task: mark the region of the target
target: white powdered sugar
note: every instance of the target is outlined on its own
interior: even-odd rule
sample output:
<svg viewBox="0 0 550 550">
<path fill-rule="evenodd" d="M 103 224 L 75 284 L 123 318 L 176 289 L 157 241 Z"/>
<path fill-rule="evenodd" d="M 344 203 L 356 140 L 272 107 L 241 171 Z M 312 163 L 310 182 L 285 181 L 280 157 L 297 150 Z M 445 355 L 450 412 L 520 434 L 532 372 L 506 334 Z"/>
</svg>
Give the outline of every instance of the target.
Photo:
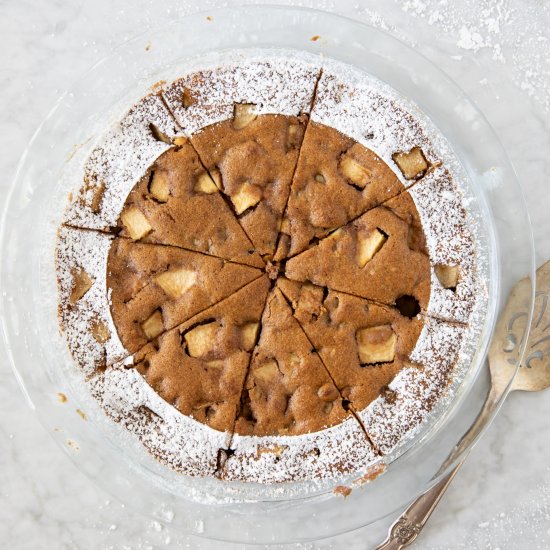
<svg viewBox="0 0 550 550">
<path fill-rule="evenodd" d="M 56 253 L 56 264 L 58 280 L 60 322 L 73 358 L 78 366 L 87 377 L 97 370 L 124 358 L 129 354 L 120 341 L 111 316 L 106 283 L 107 259 L 113 237 L 99 232 L 62 227 L 59 229 Z M 71 294 L 75 285 L 75 275 L 84 272 L 93 281 L 90 288 L 76 303 L 71 303 Z M 98 339 L 93 334 L 98 327 L 105 328 L 108 334 Z"/>
<path fill-rule="evenodd" d="M 241 59 L 235 53 L 224 56 L 211 66 L 185 76 L 166 86 L 163 96 L 172 113 L 187 135 L 191 135 L 208 125 L 232 118 L 235 104 L 254 104 L 256 114 L 279 114 L 293 116 L 309 112 L 315 86 L 320 70 L 319 64 L 312 63 L 313 56 L 295 56 L 292 60 L 288 60 L 288 52 L 284 58 L 275 50 L 267 60 L 266 53 Z"/>
<path fill-rule="evenodd" d="M 227 460 L 221 474 L 224 480 L 237 480 L 271 484 L 301 480 L 308 481 L 328 479 L 340 479 L 350 474 L 363 471 L 379 458 L 355 418 L 350 417 L 339 425 L 317 432 L 295 436 L 275 436 L 263 437 L 234 435 L 231 446 L 235 449 L 235 454 Z"/>
<path fill-rule="evenodd" d="M 109 369 L 93 378 L 90 383 L 90 390 L 110 417 L 136 436 L 156 458 L 173 469 L 186 475 L 199 476 L 213 476 L 216 470 L 218 450 L 226 447 L 229 441 L 230 434 L 214 430 L 181 413 L 165 401 L 149 386 L 135 369 L 127 369 L 121 365 Z"/>
<path fill-rule="evenodd" d="M 127 196 L 137 182 L 160 155 L 172 146 L 158 138 L 163 134 L 169 140 L 180 133 L 177 125 L 159 95 L 151 94 L 140 100 L 120 121 L 115 123 L 92 152 L 83 169 L 83 183 L 79 181 L 79 188 L 67 210 L 64 222 L 79 227 L 107 230 L 111 227 L 115 226 Z"/>
<path fill-rule="evenodd" d="M 410 189 L 410 194 L 414 201 L 421 220 L 432 267 L 431 272 L 431 287 L 430 298 L 427 314 L 453 321 L 467 323 L 477 303 L 485 302 L 487 298 L 484 282 L 479 275 L 477 264 L 477 257 L 474 238 L 471 230 L 472 224 L 468 219 L 467 211 L 464 207 L 464 199 L 458 186 L 444 167 L 437 167 Z M 459 266 L 459 280 L 455 290 L 444 288 L 437 277 L 433 265 Z"/>
</svg>

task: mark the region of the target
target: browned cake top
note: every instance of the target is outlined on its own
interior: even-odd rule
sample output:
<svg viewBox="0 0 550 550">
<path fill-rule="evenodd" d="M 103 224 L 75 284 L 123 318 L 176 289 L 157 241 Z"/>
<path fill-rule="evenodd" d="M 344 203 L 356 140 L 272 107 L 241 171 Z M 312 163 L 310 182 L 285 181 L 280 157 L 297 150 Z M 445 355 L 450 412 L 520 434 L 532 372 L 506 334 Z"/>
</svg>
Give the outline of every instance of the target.
<svg viewBox="0 0 550 550">
<path fill-rule="evenodd" d="M 424 323 L 418 313 L 427 307 L 430 289 L 430 266 L 420 221 L 412 200 L 392 170 L 372 152 L 336 130 L 295 117 L 236 112 L 234 118 L 206 128 L 162 155 L 128 196 L 109 255 L 107 284 L 110 290 L 112 316 L 121 341 L 130 353 L 136 353 L 133 362 L 155 391 L 183 413 L 220 430 L 243 435 L 296 435 L 315 432 L 340 423 L 375 400 L 407 362 Z"/>
</svg>

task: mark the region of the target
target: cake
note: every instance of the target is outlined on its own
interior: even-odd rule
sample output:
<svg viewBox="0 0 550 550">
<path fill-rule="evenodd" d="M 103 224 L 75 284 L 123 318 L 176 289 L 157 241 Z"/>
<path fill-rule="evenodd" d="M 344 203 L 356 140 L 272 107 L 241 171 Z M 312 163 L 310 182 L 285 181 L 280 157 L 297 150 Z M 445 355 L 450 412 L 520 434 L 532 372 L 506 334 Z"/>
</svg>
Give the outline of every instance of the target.
<svg viewBox="0 0 550 550">
<path fill-rule="evenodd" d="M 108 415 L 163 464 L 185 475 L 273 485 L 300 482 L 336 483 L 343 478 L 364 475 L 373 465 L 388 464 L 420 435 L 440 404 L 445 408 L 467 371 L 486 298 L 485 284 L 479 265 L 480 245 L 451 149 L 423 115 L 383 83 L 345 64 L 293 52 L 230 53 L 191 71 L 142 98 L 97 141 L 86 161 L 59 230 L 56 252 L 60 326 L 87 388 Z"/>
</svg>

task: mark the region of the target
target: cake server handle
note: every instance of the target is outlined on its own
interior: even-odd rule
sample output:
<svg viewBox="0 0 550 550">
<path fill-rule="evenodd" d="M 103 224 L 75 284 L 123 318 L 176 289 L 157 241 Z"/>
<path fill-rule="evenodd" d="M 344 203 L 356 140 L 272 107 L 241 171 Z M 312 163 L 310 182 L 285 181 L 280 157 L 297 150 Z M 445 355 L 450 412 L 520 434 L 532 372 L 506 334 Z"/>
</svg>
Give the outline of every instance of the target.
<svg viewBox="0 0 550 550">
<path fill-rule="evenodd" d="M 387 539 L 375 549 L 378 550 L 398 550 L 411 544 L 418 536 L 458 471 L 466 459 L 467 455 L 465 455 L 458 464 L 435 485 L 429 490 L 413 502 L 401 515 L 391 527 Z"/>
</svg>

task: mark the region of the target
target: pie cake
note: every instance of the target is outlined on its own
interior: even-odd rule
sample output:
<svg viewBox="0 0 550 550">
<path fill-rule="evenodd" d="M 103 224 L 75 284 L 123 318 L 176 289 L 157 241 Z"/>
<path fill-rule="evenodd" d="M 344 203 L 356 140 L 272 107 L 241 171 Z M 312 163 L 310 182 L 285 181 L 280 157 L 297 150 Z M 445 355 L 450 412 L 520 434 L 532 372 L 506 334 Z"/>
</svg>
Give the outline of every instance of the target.
<svg viewBox="0 0 550 550">
<path fill-rule="evenodd" d="M 467 191 L 451 149 L 426 118 L 392 89 L 366 74 L 341 63 L 294 52 L 262 51 L 225 54 L 158 88 L 141 99 L 94 143 L 59 229 L 56 253 L 60 323 L 71 353 L 88 389 L 111 419 L 137 438 L 158 461 L 183 474 L 251 483 L 282 484 L 293 482 L 334 483 L 350 476 L 360 476 L 375 464 L 388 464 L 423 434 L 436 414 L 447 408 L 470 365 L 486 302 L 482 247 Z"/>
</svg>

